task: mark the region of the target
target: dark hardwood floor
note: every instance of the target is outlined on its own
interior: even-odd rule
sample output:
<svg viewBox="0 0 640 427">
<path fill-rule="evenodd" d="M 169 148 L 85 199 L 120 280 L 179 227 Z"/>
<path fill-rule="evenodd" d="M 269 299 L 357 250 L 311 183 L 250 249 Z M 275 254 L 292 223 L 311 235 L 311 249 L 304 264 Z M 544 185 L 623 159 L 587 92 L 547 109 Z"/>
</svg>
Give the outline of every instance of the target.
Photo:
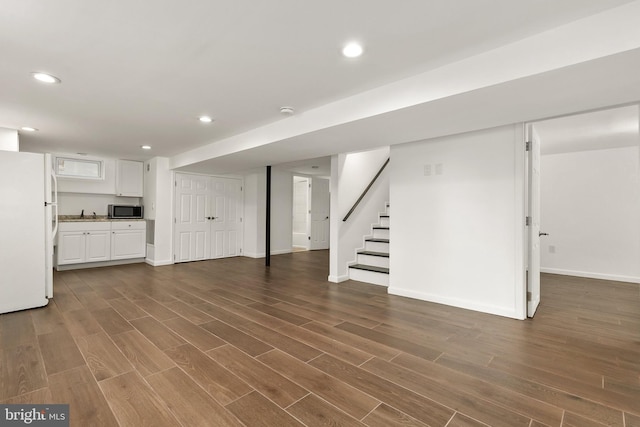
<svg viewBox="0 0 640 427">
<path fill-rule="evenodd" d="M 328 252 L 300 252 L 272 257 L 271 269 L 265 269 L 262 259 L 234 258 L 153 268 L 144 264 L 60 272 L 55 274 L 55 298 L 44 308 L 0 315 L 0 403 L 70 403 L 72 426 L 235 426 L 342 425 L 395 426 L 581 426 L 640 427 L 640 285 L 543 274 L 542 303 L 534 320 L 518 321 L 385 294 L 387 289 L 351 281 L 339 284 L 328 283 Z"/>
</svg>

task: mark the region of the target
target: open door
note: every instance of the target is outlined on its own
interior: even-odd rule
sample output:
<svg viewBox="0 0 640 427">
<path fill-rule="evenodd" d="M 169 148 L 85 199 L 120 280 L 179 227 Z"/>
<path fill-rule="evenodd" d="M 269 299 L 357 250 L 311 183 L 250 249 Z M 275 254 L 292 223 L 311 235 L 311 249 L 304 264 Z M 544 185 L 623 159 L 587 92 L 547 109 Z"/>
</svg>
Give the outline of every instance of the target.
<svg viewBox="0 0 640 427">
<path fill-rule="evenodd" d="M 293 201 L 292 224 L 292 246 L 293 250 L 309 250 L 310 240 L 309 230 L 310 230 L 309 222 L 310 212 L 310 201 L 311 183 L 310 185 L 311 178 L 298 176 L 293 176 Z"/>
<path fill-rule="evenodd" d="M 309 250 L 329 249 L 329 219 L 330 205 L 329 180 L 320 178 L 312 178 L 311 182 L 310 213 L 310 241 Z"/>
<path fill-rule="evenodd" d="M 527 317 L 533 317 L 540 302 L 540 221 L 541 217 L 540 202 L 540 141 L 533 124 L 527 125 L 528 157 L 527 161 L 528 177 L 528 212 L 527 216 L 528 230 L 528 258 L 527 281 Z"/>
</svg>

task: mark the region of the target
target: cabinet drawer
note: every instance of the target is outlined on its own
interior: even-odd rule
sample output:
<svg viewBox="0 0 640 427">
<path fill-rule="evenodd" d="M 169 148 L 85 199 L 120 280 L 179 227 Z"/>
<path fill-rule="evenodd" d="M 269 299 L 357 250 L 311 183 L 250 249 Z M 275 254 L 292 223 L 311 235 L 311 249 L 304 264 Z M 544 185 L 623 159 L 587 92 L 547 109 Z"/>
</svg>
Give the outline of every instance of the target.
<svg viewBox="0 0 640 427">
<path fill-rule="evenodd" d="M 82 221 L 76 222 L 63 222 L 59 223 L 59 232 L 72 231 L 85 231 L 89 230 L 102 231 L 107 231 L 111 230 L 111 223 L 104 221 L 100 222 Z"/>
<path fill-rule="evenodd" d="M 111 221 L 111 230 L 146 230 L 146 221 Z"/>
</svg>

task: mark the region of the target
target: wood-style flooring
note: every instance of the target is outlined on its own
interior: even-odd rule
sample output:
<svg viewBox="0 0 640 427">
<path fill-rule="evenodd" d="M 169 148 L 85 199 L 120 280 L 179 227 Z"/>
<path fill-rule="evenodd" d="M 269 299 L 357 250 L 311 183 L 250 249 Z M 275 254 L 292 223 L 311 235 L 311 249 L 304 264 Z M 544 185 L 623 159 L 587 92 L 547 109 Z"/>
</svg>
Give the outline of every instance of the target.
<svg viewBox="0 0 640 427">
<path fill-rule="evenodd" d="M 519 321 L 385 294 L 386 288 L 350 281 L 339 284 L 328 283 L 328 251 L 315 251 L 273 256 L 271 268 L 265 268 L 261 259 L 234 258 L 158 267 L 141 264 L 60 272 L 55 274 L 55 298 L 44 308 L 0 315 L 0 403 L 69 403 L 72 426 L 372 426 L 503 426 L 507 427 L 580 426 L 640 427 L 640 285 L 543 274 L 542 302 L 534 320 Z"/>
</svg>

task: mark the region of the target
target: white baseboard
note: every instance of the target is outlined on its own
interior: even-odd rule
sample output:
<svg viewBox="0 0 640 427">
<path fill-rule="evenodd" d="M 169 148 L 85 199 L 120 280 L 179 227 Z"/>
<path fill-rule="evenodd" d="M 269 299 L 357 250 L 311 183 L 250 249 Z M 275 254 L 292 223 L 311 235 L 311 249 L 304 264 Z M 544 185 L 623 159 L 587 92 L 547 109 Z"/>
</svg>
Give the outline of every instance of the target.
<svg viewBox="0 0 640 427">
<path fill-rule="evenodd" d="M 63 265 L 58 265 L 56 268 L 57 271 L 73 270 L 78 269 L 84 269 L 97 267 L 112 266 L 140 263 L 146 262 L 145 258 L 133 258 L 131 259 L 113 260 L 97 262 L 93 262 L 73 264 Z"/>
<path fill-rule="evenodd" d="M 170 265 L 174 264 L 175 263 L 171 260 L 166 260 L 158 261 L 147 259 L 145 259 L 145 263 L 155 267 L 159 266 Z"/>
<path fill-rule="evenodd" d="M 265 258 L 266 256 L 266 252 L 256 253 L 245 252 L 245 253 L 241 254 L 246 257 L 253 258 Z M 283 254 L 292 253 L 292 249 L 285 249 L 283 250 L 279 250 L 273 251 L 272 250 L 271 255 L 278 255 Z"/>
<path fill-rule="evenodd" d="M 349 276 L 348 275 L 344 275 L 338 276 L 330 275 L 327 280 L 330 282 L 336 283 L 340 283 L 349 280 Z"/>
<path fill-rule="evenodd" d="M 580 277 L 614 281 L 633 283 L 640 283 L 640 277 L 618 275 L 601 273 L 578 271 L 562 269 L 548 268 L 541 268 L 541 272 L 544 273 L 573 276 Z"/>
<path fill-rule="evenodd" d="M 265 257 L 265 254 L 263 253 L 258 253 L 244 252 L 242 255 L 246 257 L 253 258 L 261 258 Z"/>
<path fill-rule="evenodd" d="M 271 251 L 271 255 L 277 255 L 291 253 L 293 252 L 291 248 L 287 249 L 285 249 L 279 250 Z"/>
<path fill-rule="evenodd" d="M 412 298 L 430 302 L 442 304 L 475 311 L 506 317 L 520 320 L 524 320 L 516 314 L 515 308 L 508 308 L 478 303 L 470 300 L 466 300 L 455 298 L 446 297 L 394 287 L 388 287 L 388 294 Z"/>
</svg>

